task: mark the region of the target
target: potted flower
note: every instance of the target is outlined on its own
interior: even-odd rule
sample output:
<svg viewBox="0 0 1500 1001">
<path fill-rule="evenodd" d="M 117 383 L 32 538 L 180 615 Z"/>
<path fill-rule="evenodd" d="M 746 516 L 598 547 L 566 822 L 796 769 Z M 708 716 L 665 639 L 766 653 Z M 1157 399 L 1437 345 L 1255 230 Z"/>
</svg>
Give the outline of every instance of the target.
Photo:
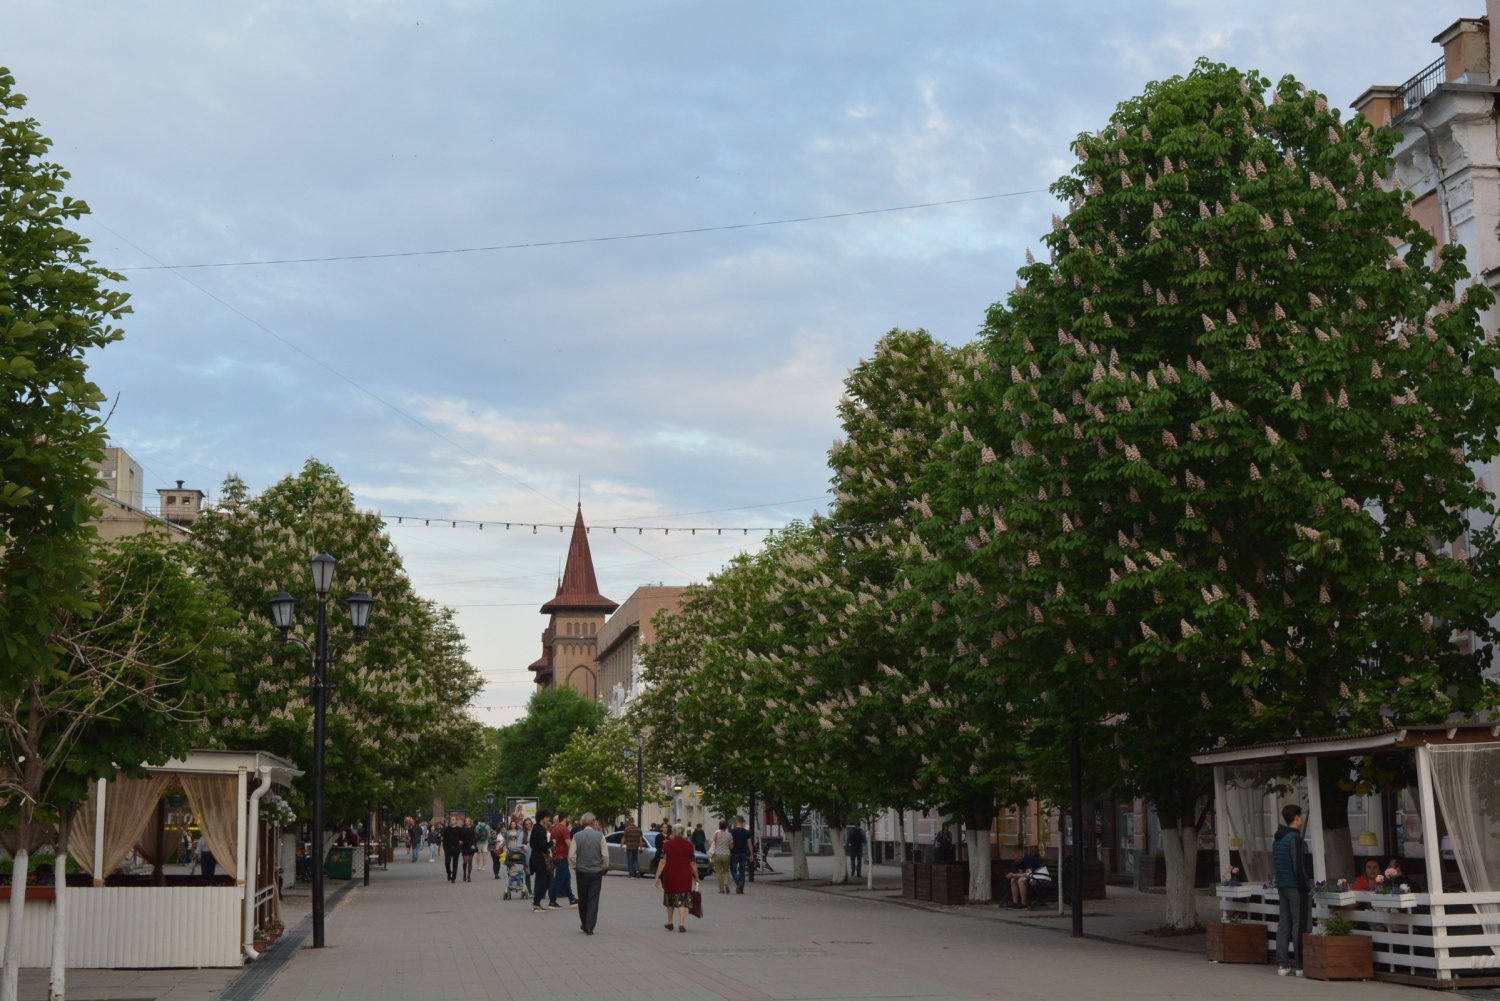
<svg viewBox="0 0 1500 1001">
<path fill-rule="evenodd" d="M 1313 888 L 1313 893 L 1318 902 L 1332 908 L 1349 907 L 1354 905 L 1357 901 L 1356 893 L 1350 889 L 1350 882 L 1346 879 L 1340 879 L 1332 883 L 1322 880 L 1317 881 Z"/>
<path fill-rule="evenodd" d="M 1401 874 L 1399 870 L 1393 867 L 1386 869 L 1384 873 L 1376 876 L 1374 882 L 1374 888 L 1369 897 L 1370 906 L 1385 909 L 1409 909 L 1416 905 L 1416 895 L 1409 884 L 1400 881 Z"/>
<path fill-rule="evenodd" d="M 1216 894 L 1222 898 L 1243 898 L 1251 895 L 1251 888 L 1242 881 L 1240 868 L 1232 865 L 1224 867 L 1220 882 L 1216 884 Z"/>
<path fill-rule="evenodd" d="M 1322 980 L 1349 979 L 1373 979 L 1373 942 L 1368 936 L 1354 934 L 1354 921 L 1342 911 L 1334 911 L 1331 916 L 1320 921 L 1318 933 L 1303 934 L 1302 943 L 1305 974 L 1309 977 Z"/>
</svg>

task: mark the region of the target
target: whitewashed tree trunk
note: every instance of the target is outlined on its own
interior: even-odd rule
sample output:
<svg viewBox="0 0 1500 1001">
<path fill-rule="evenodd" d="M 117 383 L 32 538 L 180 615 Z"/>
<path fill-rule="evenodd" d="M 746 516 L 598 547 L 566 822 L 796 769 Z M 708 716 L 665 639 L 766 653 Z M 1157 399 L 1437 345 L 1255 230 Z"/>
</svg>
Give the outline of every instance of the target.
<svg viewBox="0 0 1500 1001">
<path fill-rule="evenodd" d="M 1167 927 L 1177 930 L 1189 930 L 1197 925 L 1196 902 L 1193 887 L 1197 863 L 1198 830 L 1190 824 L 1177 828 L 1162 828 L 1161 832 L 1166 874 Z"/>
<path fill-rule="evenodd" d="M 848 860 L 844 839 L 845 828 L 832 826 L 828 828 L 833 848 L 834 868 L 831 883 L 836 884 L 846 884 L 849 880 Z"/>
<path fill-rule="evenodd" d="M 67 855 L 63 847 L 66 843 L 66 833 L 58 838 L 58 850 L 55 862 L 55 893 L 53 917 L 52 953 L 48 992 L 48 1001 L 64 1001 L 66 996 L 67 924 L 67 915 L 70 904 L 66 877 Z"/>
<path fill-rule="evenodd" d="M 965 834 L 969 868 L 969 880 L 968 899 L 970 903 L 980 903 L 993 900 L 991 882 L 992 865 L 991 854 L 991 841 L 989 828 L 978 830 L 972 828 L 966 828 Z"/>
<path fill-rule="evenodd" d="M 805 880 L 809 879 L 804 832 L 801 828 L 793 831 L 790 839 L 792 851 L 792 879 L 797 880 Z"/>
<path fill-rule="evenodd" d="M 8 917 L 8 926 L 4 952 L 3 972 L 0 976 L 0 1001 L 18 1001 L 18 977 L 21 945 L 24 933 L 24 910 L 26 877 L 29 867 L 29 853 L 25 845 L 29 827 L 22 824 L 20 845 L 14 857 Z"/>
</svg>

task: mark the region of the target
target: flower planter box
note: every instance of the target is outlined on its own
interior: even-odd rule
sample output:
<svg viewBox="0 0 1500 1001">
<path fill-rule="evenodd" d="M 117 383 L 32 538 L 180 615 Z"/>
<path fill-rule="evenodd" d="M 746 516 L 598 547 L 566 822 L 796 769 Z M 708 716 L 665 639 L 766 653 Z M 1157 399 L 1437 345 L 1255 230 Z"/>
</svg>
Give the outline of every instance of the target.
<svg viewBox="0 0 1500 1001">
<path fill-rule="evenodd" d="M 1333 908 L 1346 908 L 1355 906 L 1358 902 L 1358 893 L 1354 891 L 1315 891 L 1312 899 L 1314 903 Z"/>
<path fill-rule="evenodd" d="M 1259 892 L 1259 889 L 1243 883 L 1237 884 L 1216 884 L 1215 889 L 1216 895 L 1222 899 L 1247 899 L 1253 894 Z"/>
<path fill-rule="evenodd" d="M 1216 923 L 1207 925 L 1205 941 L 1206 955 L 1210 961 L 1224 963 L 1266 964 L 1268 960 L 1268 933 L 1266 925 L 1255 922 L 1239 923 Z"/>
<path fill-rule="evenodd" d="M 42 886 L 25 886 L 25 900 L 30 901 L 52 901 L 56 899 L 56 887 L 51 885 Z M 8 901 L 11 897 L 11 886 L 0 886 L 0 900 Z"/>
<path fill-rule="evenodd" d="M 1356 934 L 1339 936 L 1304 934 L 1302 938 L 1304 969 L 1307 977 L 1322 980 L 1373 980 L 1373 942 L 1369 937 Z"/>
<path fill-rule="evenodd" d="M 1417 895 L 1413 893 L 1396 893 L 1390 894 L 1368 893 L 1363 895 L 1367 904 L 1374 908 L 1393 910 L 1409 910 L 1417 905 Z"/>
<path fill-rule="evenodd" d="M 913 863 L 915 874 L 915 880 L 914 899 L 928 901 L 933 900 L 933 863 Z"/>
</svg>

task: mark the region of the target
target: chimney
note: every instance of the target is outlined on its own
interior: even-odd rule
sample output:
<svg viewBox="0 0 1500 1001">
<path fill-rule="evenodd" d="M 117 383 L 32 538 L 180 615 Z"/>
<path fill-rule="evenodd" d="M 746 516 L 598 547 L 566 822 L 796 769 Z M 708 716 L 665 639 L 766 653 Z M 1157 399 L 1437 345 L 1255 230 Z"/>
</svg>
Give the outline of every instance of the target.
<svg viewBox="0 0 1500 1001">
<path fill-rule="evenodd" d="M 1486 85 L 1492 83 L 1490 64 L 1491 41 L 1490 32 L 1495 19 L 1461 18 L 1432 40 L 1443 47 L 1445 70 L 1444 81 Z M 1495 0 L 1487 0 L 1487 7 L 1495 6 Z"/>
</svg>

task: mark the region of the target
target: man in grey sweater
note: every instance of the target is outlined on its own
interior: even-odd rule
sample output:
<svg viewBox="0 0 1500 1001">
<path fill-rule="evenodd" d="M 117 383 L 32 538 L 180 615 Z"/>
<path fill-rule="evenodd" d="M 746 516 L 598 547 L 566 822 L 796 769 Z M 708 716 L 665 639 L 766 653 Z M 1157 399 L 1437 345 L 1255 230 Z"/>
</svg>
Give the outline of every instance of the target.
<svg viewBox="0 0 1500 1001">
<path fill-rule="evenodd" d="M 594 935 L 603 878 L 608 867 L 608 860 L 603 833 L 594 814 L 585 812 L 580 819 L 581 827 L 569 844 L 569 864 L 575 874 L 581 930 L 588 935 Z"/>
</svg>

